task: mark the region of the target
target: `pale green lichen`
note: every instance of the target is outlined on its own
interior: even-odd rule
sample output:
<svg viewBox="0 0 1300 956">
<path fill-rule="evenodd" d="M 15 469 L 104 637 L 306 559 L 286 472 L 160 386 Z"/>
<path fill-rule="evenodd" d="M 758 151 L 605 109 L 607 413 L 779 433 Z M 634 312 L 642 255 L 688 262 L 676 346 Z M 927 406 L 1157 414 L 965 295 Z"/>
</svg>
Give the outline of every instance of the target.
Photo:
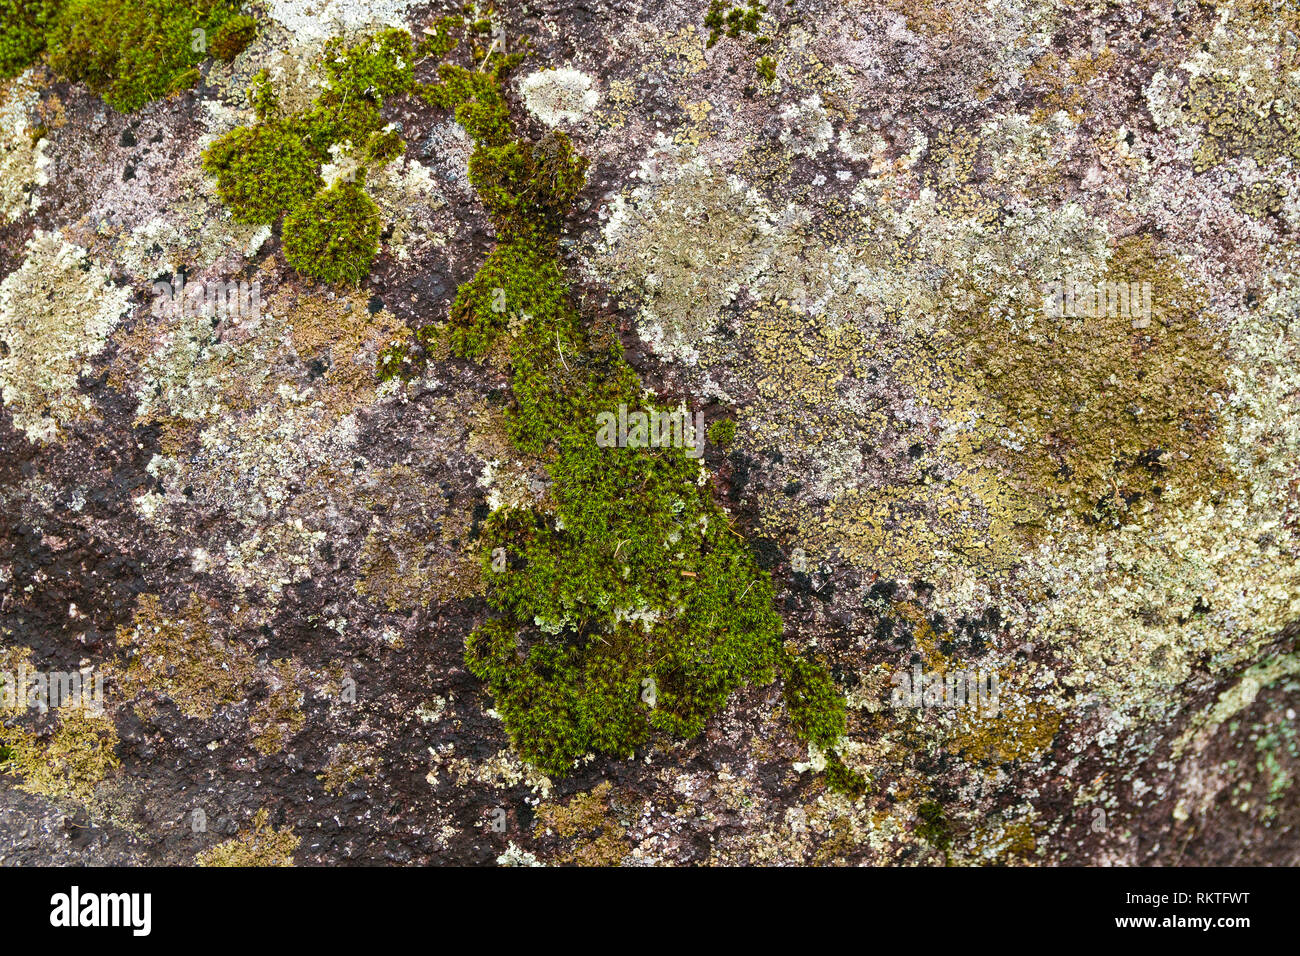
<svg viewBox="0 0 1300 956">
<path fill-rule="evenodd" d="M 40 206 L 39 188 L 49 184 L 47 168 L 52 161 L 46 153 L 49 140 L 29 121 L 31 111 L 39 100 L 39 92 L 30 70 L 0 88 L 0 202 L 0 219 L 11 221 L 36 210 Z"/>
<path fill-rule="evenodd" d="M 85 250 L 65 240 L 59 233 L 38 230 L 27 244 L 23 264 L 0 283 L 0 391 L 13 416 L 15 426 L 36 442 L 49 443 L 57 440 L 63 427 L 93 414 L 93 400 L 78 390 L 78 377 L 91 371 L 91 360 L 101 352 L 111 331 L 129 306 L 130 290 L 113 284 L 106 270 L 88 260 Z"/>
<path fill-rule="evenodd" d="M 595 108 L 599 101 L 599 94 L 593 87 L 593 81 L 590 76 L 570 68 L 540 70 L 527 75 L 519 84 L 526 108 L 542 123 L 549 126 L 578 122 Z"/>
</svg>

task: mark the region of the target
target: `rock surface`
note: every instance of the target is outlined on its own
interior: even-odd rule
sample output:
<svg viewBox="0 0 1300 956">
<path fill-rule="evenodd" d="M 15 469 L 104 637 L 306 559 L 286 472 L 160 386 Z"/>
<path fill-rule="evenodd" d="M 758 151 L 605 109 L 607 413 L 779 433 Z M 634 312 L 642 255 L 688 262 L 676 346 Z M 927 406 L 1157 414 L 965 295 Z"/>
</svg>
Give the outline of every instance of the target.
<svg viewBox="0 0 1300 956">
<path fill-rule="evenodd" d="M 527 50 L 505 81 L 513 124 L 534 140 L 561 129 L 591 164 L 559 247 L 577 304 L 617 328 L 629 362 L 656 396 L 737 428 L 703 453 L 708 483 L 772 578 L 787 643 L 827 666 L 849 709 L 838 757 L 868 782 L 862 794 L 829 787 L 822 754 L 793 733 L 778 682 L 739 690 L 695 739 L 654 738 L 629 760 L 595 753 L 555 780 L 520 760 L 484 686 L 465 667 L 465 639 L 487 616 L 478 529 L 502 502 L 546 501 L 547 477 L 502 437 L 503 368 L 436 354 L 408 381 L 374 374 L 382 350 L 411 330 L 437 326 L 493 244 L 493 227 L 469 179 L 470 139 L 451 111 L 414 97 L 383 105 L 406 150 L 366 184 L 384 225 L 377 257 L 359 285 L 319 285 L 287 264 L 279 228 L 236 222 L 201 167 L 205 148 L 254 116 L 243 92 L 263 69 L 282 106 L 303 109 L 323 87 L 323 42 L 398 25 L 421 35 L 446 10 L 416 3 L 274 0 L 258 11 L 259 35 L 231 61 L 204 60 L 198 84 L 124 115 L 38 62 L 0 88 L 0 668 L 103 674 L 105 713 L 82 723 L 32 707 L 0 711 L 0 745 L 30 762 L 0 775 L 0 863 L 259 862 L 409 864 L 1298 864 L 1300 649 L 1300 22 L 1286 4 L 1157 0 L 1115 6 L 1024 0 L 796 0 L 762 10 L 756 28 L 710 40 L 709 5 L 550 0 L 483 13 L 498 51 Z M 182 270 L 188 284 L 246 283 L 259 307 L 217 314 L 167 307 Z M 899 693 L 917 672 L 994 690 L 989 701 Z M 320 172 L 327 185 L 348 175 L 343 153 Z"/>
</svg>

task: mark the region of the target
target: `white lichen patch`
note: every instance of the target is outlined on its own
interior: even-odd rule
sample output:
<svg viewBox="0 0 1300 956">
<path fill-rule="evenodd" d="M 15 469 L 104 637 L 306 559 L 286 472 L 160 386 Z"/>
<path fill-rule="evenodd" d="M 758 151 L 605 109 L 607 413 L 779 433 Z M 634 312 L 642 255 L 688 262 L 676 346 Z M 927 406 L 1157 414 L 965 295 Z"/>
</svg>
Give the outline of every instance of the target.
<svg viewBox="0 0 1300 956">
<path fill-rule="evenodd" d="M 57 440 L 61 426 L 88 415 L 92 405 L 90 398 L 77 392 L 78 376 L 90 371 L 89 361 L 103 349 L 108 335 L 128 307 L 130 291 L 113 285 L 106 271 L 88 260 L 84 249 L 66 241 L 60 234 L 38 230 L 27 244 L 25 262 L 0 285 L 0 393 L 13 415 L 15 426 L 34 441 L 47 443 Z"/>
<path fill-rule="evenodd" d="M 779 138 L 792 152 L 812 157 L 824 151 L 831 145 L 833 130 L 827 112 L 819 95 L 813 95 L 783 109 L 780 116 L 784 126 Z"/>
<path fill-rule="evenodd" d="M 29 121 L 30 112 L 40 98 L 29 71 L 13 81 L 0 104 L 0 215 L 6 221 L 12 221 L 38 207 L 40 202 L 36 189 L 49 183 L 46 168 L 52 160 L 44 154 L 48 141 L 43 137 L 38 137 Z"/>
<path fill-rule="evenodd" d="M 430 169 L 413 158 L 403 157 L 387 165 L 368 180 L 368 192 L 379 208 L 389 231 L 386 246 L 400 262 L 408 262 L 414 253 L 445 244 L 448 238 L 446 230 L 440 229 L 435 221 L 435 213 L 447 206 L 447 201 L 438 186 Z"/>
<path fill-rule="evenodd" d="M 407 25 L 407 11 L 416 5 L 416 0 L 269 0 L 268 9 L 270 16 L 282 24 L 301 41 L 322 40 L 331 36 L 352 33 L 366 27 L 399 27 Z"/>
<path fill-rule="evenodd" d="M 593 87 L 593 79 L 584 73 L 568 68 L 535 71 L 520 83 L 520 91 L 529 112 L 541 122 L 548 126 L 578 122 L 596 106 L 600 96 Z"/>
</svg>

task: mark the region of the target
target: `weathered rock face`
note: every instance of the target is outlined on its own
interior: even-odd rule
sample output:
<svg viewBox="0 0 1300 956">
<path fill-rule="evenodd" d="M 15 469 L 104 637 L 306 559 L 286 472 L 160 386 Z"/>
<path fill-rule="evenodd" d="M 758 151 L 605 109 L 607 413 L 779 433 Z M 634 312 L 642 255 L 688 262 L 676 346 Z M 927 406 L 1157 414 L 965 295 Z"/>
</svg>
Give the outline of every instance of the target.
<svg viewBox="0 0 1300 956">
<path fill-rule="evenodd" d="M 361 282 L 327 284 L 302 276 L 284 256 L 284 221 L 240 222 L 203 168 L 209 145 L 259 118 L 244 90 L 261 85 L 291 117 L 327 100 L 340 48 L 394 25 L 430 37 L 443 10 L 412 4 L 275 0 L 242 53 L 201 63 L 198 81 L 124 114 L 37 59 L 0 90 L 0 685 L 49 671 L 102 677 L 102 709 L 4 706 L 0 729 L 0 862 L 60 862 L 1029 864 L 1299 863 L 1296 706 L 1300 696 L 1300 151 L 1300 21 L 1267 3 L 1149 2 L 1104 11 L 1080 4 L 798 0 L 764 9 L 718 4 L 545 3 L 493 13 L 445 59 L 471 69 L 526 50 L 501 77 L 514 131 L 537 144 L 559 129 L 590 164 L 557 250 L 583 319 L 620 336 L 627 361 L 659 402 L 702 413 L 709 430 L 701 476 L 773 583 L 787 647 L 826 667 L 847 707 L 846 730 L 829 753 L 796 736 L 779 681 L 740 688 L 695 738 L 654 735 L 630 759 L 599 752 L 552 778 L 521 760 L 487 689 L 465 666 L 465 639 L 489 616 L 483 528 L 504 507 L 555 511 L 549 463 L 511 445 L 509 360 L 465 361 L 439 342 L 454 298 L 499 239 L 471 175 L 476 136 L 434 96 L 384 96 L 381 121 L 405 146 L 380 163 L 354 142 L 330 142 L 319 164 L 322 189 L 362 182 L 381 219 L 378 252 Z M 425 348 L 406 375 L 377 375 L 382 355 L 414 332 Z M 862 788 L 832 787 L 828 759 L 861 776 Z M 416 83 L 436 81 L 432 57 L 413 63 Z"/>
</svg>

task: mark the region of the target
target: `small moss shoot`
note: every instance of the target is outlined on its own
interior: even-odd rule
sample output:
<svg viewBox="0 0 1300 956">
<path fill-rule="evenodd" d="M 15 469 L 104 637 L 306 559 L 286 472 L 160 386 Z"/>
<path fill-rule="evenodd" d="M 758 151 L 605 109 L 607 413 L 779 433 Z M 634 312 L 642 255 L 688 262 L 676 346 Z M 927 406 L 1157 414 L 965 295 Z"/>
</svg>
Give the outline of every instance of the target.
<svg viewBox="0 0 1300 956">
<path fill-rule="evenodd" d="M 721 447 L 728 447 L 734 442 L 737 432 L 737 426 L 734 419 L 722 419 L 710 426 L 708 433 L 709 441 Z"/>
<path fill-rule="evenodd" d="M 231 61 L 249 46 L 257 34 L 257 22 L 251 17 L 240 14 L 221 24 L 212 39 L 211 50 L 214 57 L 224 61 Z"/>
<path fill-rule="evenodd" d="M 757 35 L 762 16 L 767 8 L 758 0 L 750 0 L 747 6 L 733 5 L 723 0 L 712 0 L 703 22 L 710 32 L 707 47 L 715 45 L 724 35 L 731 38 L 737 38 L 744 32 Z"/>
<path fill-rule="evenodd" d="M 918 807 L 918 816 L 921 822 L 916 827 L 916 833 L 943 854 L 946 862 L 952 842 L 952 829 L 941 804 L 929 800 Z"/>
</svg>

